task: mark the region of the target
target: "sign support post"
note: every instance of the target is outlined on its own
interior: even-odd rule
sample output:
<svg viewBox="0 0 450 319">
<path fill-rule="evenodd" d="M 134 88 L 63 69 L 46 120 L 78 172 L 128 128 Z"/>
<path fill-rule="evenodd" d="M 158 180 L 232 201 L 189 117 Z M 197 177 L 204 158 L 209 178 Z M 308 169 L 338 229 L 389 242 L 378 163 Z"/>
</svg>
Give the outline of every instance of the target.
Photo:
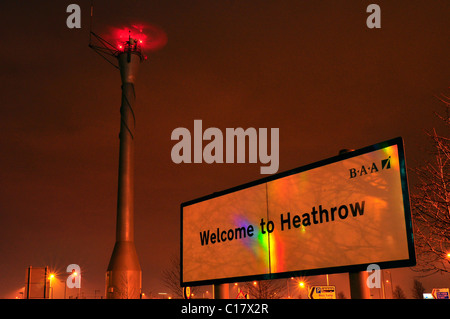
<svg viewBox="0 0 450 319">
<path fill-rule="evenodd" d="M 351 299 L 370 299 L 370 291 L 368 286 L 367 285 L 368 274 L 367 271 L 362 271 L 360 272 L 350 272 L 349 275 L 350 287 Z"/>
</svg>

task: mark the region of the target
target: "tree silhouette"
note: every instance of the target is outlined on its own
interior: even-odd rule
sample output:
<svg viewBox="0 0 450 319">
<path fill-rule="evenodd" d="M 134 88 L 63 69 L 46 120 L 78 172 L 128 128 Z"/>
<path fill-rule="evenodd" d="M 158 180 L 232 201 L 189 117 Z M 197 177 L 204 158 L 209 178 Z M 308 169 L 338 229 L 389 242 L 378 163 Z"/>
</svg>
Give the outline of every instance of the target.
<svg viewBox="0 0 450 319">
<path fill-rule="evenodd" d="M 273 280 L 263 280 L 261 281 L 249 282 L 244 285 L 245 289 L 249 294 L 251 299 L 279 299 L 283 297 L 284 292 L 286 288 L 286 284 L 285 281 Z"/>
<path fill-rule="evenodd" d="M 184 294 L 183 289 L 180 284 L 180 259 L 178 255 L 174 255 L 171 259 L 168 267 L 162 271 L 162 280 L 165 287 L 169 289 L 170 292 L 174 298 L 184 298 Z M 197 291 L 196 287 L 191 287 L 191 294 Z"/>
<path fill-rule="evenodd" d="M 423 299 L 423 294 L 425 291 L 425 289 L 423 285 L 420 281 L 416 280 L 414 280 L 414 283 L 412 291 L 413 297 L 415 299 Z"/>
<path fill-rule="evenodd" d="M 394 290 L 393 293 L 393 299 L 406 299 L 406 295 L 405 294 L 401 288 L 401 287 L 397 285 Z"/>
</svg>

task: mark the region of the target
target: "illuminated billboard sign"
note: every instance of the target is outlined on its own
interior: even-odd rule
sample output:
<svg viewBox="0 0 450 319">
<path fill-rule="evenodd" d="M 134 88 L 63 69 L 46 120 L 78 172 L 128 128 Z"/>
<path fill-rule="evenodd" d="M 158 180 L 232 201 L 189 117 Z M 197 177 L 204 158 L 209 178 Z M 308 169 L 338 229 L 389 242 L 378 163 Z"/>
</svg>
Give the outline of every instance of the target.
<svg viewBox="0 0 450 319">
<path fill-rule="evenodd" d="M 403 142 L 401 138 L 391 140 L 337 156 L 181 204 L 181 284 L 190 286 L 226 282 L 245 281 L 365 270 L 369 264 L 376 263 L 382 268 L 405 267 L 415 265 L 415 259 L 409 198 Z"/>
</svg>

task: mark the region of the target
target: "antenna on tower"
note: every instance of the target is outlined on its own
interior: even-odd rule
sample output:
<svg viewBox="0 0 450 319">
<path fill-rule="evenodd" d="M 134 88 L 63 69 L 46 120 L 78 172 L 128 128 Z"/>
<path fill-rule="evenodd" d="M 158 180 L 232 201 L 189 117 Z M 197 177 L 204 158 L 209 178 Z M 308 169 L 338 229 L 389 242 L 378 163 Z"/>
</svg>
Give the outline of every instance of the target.
<svg viewBox="0 0 450 319">
<path fill-rule="evenodd" d="M 89 46 L 91 46 L 92 42 L 92 32 L 93 20 L 93 16 L 94 4 L 93 0 L 91 0 L 90 9 L 90 13 L 89 30 Z"/>
<path fill-rule="evenodd" d="M 92 0 L 90 10 L 90 19 L 89 42 L 89 47 L 95 51 L 98 54 L 117 69 L 119 69 L 118 62 L 116 58 L 119 52 L 116 47 L 92 31 L 93 19 L 93 11 L 94 9 L 93 4 L 93 0 Z M 114 57 L 114 59 L 111 58 Z"/>
<path fill-rule="evenodd" d="M 118 63 L 116 57 L 118 56 L 119 52 L 113 45 L 104 39 L 102 37 L 91 31 L 90 35 L 91 39 L 90 40 L 89 47 L 92 49 L 109 63 L 115 67 L 115 68 L 119 69 Z M 91 36 L 95 37 L 93 42 Z M 114 56 L 114 59 L 110 58 Z"/>
</svg>

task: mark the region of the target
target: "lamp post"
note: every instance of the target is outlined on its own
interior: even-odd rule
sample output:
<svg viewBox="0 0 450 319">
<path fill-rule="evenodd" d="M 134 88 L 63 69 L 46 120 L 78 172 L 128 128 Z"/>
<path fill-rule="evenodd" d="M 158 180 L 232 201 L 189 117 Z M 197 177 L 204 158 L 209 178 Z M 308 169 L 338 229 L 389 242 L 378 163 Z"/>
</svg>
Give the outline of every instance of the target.
<svg viewBox="0 0 450 319">
<path fill-rule="evenodd" d="M 72 275 L 75 279 L 78 275 L 79 276 L 78 281 L 79 279 L 80 284 L 78 288 L 78 292 L 77 299 L 80 299 L 81 297 L 81 273 L 80 275 L 77 271 L 73 271 L 72 274 Z M 77 280 L 76 278 L 75 280 Z"/>
<path fill-rule="evenodd" d="M 291 299 L 290 290 L 290 280 L 294 280 L 294 277 L 289 277 L 291 278 L 287 279 L 287 287 L 288 295 L 288 299 Z"/>
<path fill-rule="evenodd" d="M 386 283 L 390 283 L 391 287 L 391 297 L 393 300 L 393 286 L 392 275 L 390 271 L 386 270 L 387 273 L 389 273 L 390 282 L 389 280 L 386 280 Z"/>
<path fill-rule="evenodd" d="M 53 299 L 53 292 L 52 281 L 55 277 L 55 276 L 53 273 L 49 275 L 49 285 L 50 295 L 50 299 Z"/>
<path fill-rule="evenodd" d="M 300 289 L 302 289 L 306 288 L 306 296 L 308 299 L 308 293 L 309 291 L 308 286 L 304 281 L 300 281 L 299 284 Z"/>
</svg>

